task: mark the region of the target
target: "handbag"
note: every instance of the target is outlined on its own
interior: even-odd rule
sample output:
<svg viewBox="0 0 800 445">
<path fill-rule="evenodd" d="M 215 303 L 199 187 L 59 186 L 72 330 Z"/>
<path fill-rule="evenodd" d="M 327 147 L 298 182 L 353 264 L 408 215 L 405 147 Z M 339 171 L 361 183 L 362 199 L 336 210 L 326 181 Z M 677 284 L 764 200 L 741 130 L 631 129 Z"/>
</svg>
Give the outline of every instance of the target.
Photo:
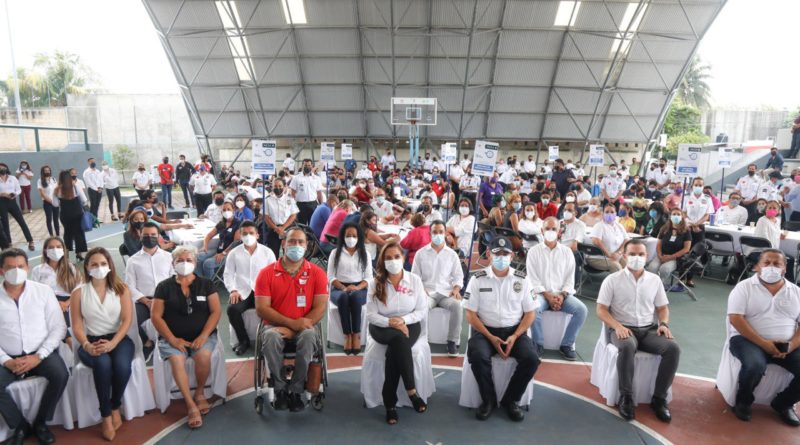
<svg viewBox="0 0 800 445">
<path fill-rule="evenodd" d="M 92 231 L 94 224 L 94 216 L 89 212 L 83 211 L 81 218 L 81 227 L 82 231 L 87 232 Z"/>
</svg>

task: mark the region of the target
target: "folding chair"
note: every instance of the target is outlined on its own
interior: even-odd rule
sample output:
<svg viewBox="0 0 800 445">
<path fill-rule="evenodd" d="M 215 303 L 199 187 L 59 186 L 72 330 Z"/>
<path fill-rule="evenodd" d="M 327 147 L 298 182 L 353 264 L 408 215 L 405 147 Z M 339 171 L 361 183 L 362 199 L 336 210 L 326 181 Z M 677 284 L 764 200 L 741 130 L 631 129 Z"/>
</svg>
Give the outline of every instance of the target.
<svg viewBox="0 0 800 445">
<path fill-rule="evenodd" d="M 189 219 L 190 217 L 189 213 L 186 211 L 168 211 L 165 215 L 167 219 L 172 220 L 178 220 Z"/>
<path fill-rule="evenodd" d="M 711 265 L 714 256 L 726 258 L 735 258 L 736 253 L 733 236 L 731 234 L 708 231 L 706 231 L 705 238 L 707 246 L 706 255 L 707 253 L 709 259 L 700 275 L 703 279 L 707 276 L 705 274 L 709 265 Z M 725 281 L 724 279 L 710 278 L 717 281 Z"/>
<path fill-rule="evenodd" d="M 315 259 L 319 265 L 325 269 L 327 268 L 328 255 L 323 252 L 320 246 L 320 240 L 309 226 L 301 224 L 296 224 L 296 226 L 300 228 L 305 232 L 307 239 L 307 246 L 305 256 L 306 260 L 313 262 Z"/>
<path fill-rule="evenodd" d="M 329 235 L 325 235 L 329 244 L 336 245 L 338 244 L 338 237 L 333 235 L 327 234 Z"/>
<path fill-rule="evenodd" d="M 739 276 L 737 281 L 739 281 L 757 264 L 757 260 L 750 259 L 750 254 L 759 253 L 764 250 L 772 247 L 770 241 L 765 238 L 752 236 L 743 236 L 739 240 L 741 247 L 744 264 L 744 268 Z"/>
<path fill-rule="evenodd" d="M 119 246 L 118 251 L 123 261 L 123 264 L 126 265 L 127 263 L 127 258 L 131 256 L 125 244 L 124 243 Z"/>
<path fill-rule="evenodd" d="M 524 271 L 526 266 L 526 253 L 522 247 L 514 252 L 516 256 L 512 260 L 512 267 L 516 270 Z M 494 232 L 498 235 L 504 236 L 510 240 L 514 238 L 518 239 L 521 243 L 522 239 L 519 233 L 507 228 L 496 227 Z"/>
<path fill-rule="evenodd" d="M 800 231 L 800 221 L 785 221 L 784 220 L 785 230 L 790 231 Z"/>
<path fill-rule="evenodd" d="M 686 285 L 685 281 L 687 275 L 691 272 L 697 272 L 697 269 L 704 270 L 704 266 L 702 263 L 702 258 L 707 252 L 707 246 L 702 243 L 694 245 L 689 254 L 683 257 L 678 259 L 679 266 L 671 275 L 671 279 L 670 288 L 677 281 L 679 284 L 695 302 L 697 300 L 696 296 L 691 288 Z"/>
<path fill-rule="evenodd" d="M 582 275 L 581 281 L 578 285 L 576 295 L 580 297 L 596 301 L 596 297 L 585 295 L 583 293 L 583 287 L 586 282 L 591 280 L 591 275 L 607 274 L 610 270 L 610 264 L 601 249 L 593 244 L 578 243 L 578 251 L 584 255 L 584 261 L 582 265 L 576 265 L 576 267 L 583 267 L 584 272 Z M 589 256 L 594 257 L 603 258 L 606 268 L 605 270 L 592 267 L 586 260 Z"/>
<path fill-rule="evenodd" d="M 495 228 L 486 224 L 481 222 L 477 222 L 478 234 L 479 257 L 477 262 L 480 263 L 481 259 L 488 259 L 488 250 L 491 243 L 497 235 L 495 231 Z"/>
</svg>

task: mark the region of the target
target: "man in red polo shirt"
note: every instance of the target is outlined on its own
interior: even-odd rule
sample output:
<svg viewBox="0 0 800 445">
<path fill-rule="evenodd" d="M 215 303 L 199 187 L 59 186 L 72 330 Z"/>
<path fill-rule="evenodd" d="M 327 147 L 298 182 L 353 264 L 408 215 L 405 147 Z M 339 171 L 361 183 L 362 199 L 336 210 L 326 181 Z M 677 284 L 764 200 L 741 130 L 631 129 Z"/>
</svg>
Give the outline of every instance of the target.
<svg viewBox="0 0 800 445">
<path fill-rule="evenodd" d="M 262 353 L 265 357 L 273 380 L 276 393 L 274 404 L 276 410 L 290 409 L 293 413 L 304 409 L 304 403 L 301 396 L 303 391 L 309 364 L 313 358 L 321 341 L 313 327 L 324 317 L 329 296 L 327 275 L 322 269 L 304 259 L 307 243 L 306 234 L 300 228 L 289 228 L 283 243 L 284 255 L 280 260 L 265 267 L 257 276 L 254 290 L 256 311 L 267 327 L 262 332 Z M 283 359 L 283 352 L 287 342 L 294 342 L 296 346 L 295 367 L 291 381 L 287 383 L 282 375 Z"/>
</svg>

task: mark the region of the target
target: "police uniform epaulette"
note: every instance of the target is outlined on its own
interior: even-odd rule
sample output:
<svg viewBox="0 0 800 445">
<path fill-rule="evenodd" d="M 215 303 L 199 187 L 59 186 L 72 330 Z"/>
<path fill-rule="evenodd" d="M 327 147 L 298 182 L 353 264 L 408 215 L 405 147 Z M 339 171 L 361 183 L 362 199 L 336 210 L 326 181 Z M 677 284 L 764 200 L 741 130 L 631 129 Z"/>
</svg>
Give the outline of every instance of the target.
<svg viewBox="0 0 800 445">
<path fill-rule="evenodd" d="M 485 269 L 481 269 L 483 270 L 480 270 L 473 275 L 476 278 L 486 277 L 488 275 L 486 270 Z"/>
<path fill-rule="evenodd" d="M 525 271 L 515 270 L 514 272 L 514 276 L 522 278 L 526 278 L 526 273 Z"/>
</svg>

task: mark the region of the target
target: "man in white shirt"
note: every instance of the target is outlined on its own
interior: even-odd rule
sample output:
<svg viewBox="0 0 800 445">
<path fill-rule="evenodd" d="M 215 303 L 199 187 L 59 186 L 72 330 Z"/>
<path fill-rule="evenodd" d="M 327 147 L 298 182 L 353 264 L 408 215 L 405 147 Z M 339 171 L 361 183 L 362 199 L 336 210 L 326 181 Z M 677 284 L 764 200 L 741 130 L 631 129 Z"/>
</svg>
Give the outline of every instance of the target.
<svg viewBox="0 0 800 445">
<path fill-rule="evenodd" d="M 672 419 L 666 399 L 679 363 L 680 349 L 669 328 L 669 314 L 668 301 L 660 277 L 656 274 L 644 270 L 647 256 L 646 244 L 640 240 L 632 240 L 625 246 L 626 268 L 605 277 L 599 292 L 596 309 L 598 317 L 608 330 L 602 335 L 609 335 L 611 343 L 618 348 L 617 367 L 618 371 L 620 398 L 618 405 L 619 414 L 626 420 L 633 420 L 635 416 L 633 397 L 634 358 L 637 350 L 661 356 L 652 400 L 650 405 L 659 420 L 668 422 Z M 657 316 L 658 324 L 653 323 Z"/>
<path fill-rule="evenodd" d="M 206 165 L 201 163 L 197 171 L 190 179 L 189 186 L 193 187 L 195 204 L 198 216 L 199 215 L 203 214 L 211 202 L 213 189 L 217 184 L 217 182 L 213 175 L 206 171 Z"/>
<path fill-rule="evenodd" d="M 499 179 L 500 183 L 504 186 L 504 190 L 508 185 L 513 183 L 517 175 L 517 170 L 512 167 L 508 167 L 505 172 L 502 173 Z"/>
<path fill-rule="evenodd" d="M 312 164 L 310 159 L 303 160 L 303 170 L 302 175 L 295 176 L 289 184 L 289 188 L 292 192 L 292 197 L 296 200 L 299 211 L 297 219 L 298 223 L 308 225 L 315 209 L 317 205 L 323 202 L 323 193 L 324 187 L 322 187 L 317 177 L 312 172 Z"/>
<path fill-rule="evenodd" d="M 468 156 L 468 154 L 464 153 L 463 158 L 459 163 L 462 169 L 462 170 L 466 171 L 469 166 L 470 168 L 471 162 L 471 161 Z"/>
<path fill-rule="evenodd" d="M 572 315 L 560 344 L 559 351 L 566 360 L 575 361 L 577 356 L 573 346 L 589 312 L 584 304 L 575 295 L 574 283 L 576 264 L 573 252 L 570 248 L 559 242 L 560 222 L 554 217 L 547 217 L 543 224 L 543 234 L 544 242 L 536 245 L 527 252 L 526 269 L 531 290 L 537 295 L 539 303 L 536 319 L 533 326 L 533 340 L 537 347 L 537 353 L 541 356 L 544 351 L 544 334 L 542 328 L 541 314 L 546 310 L 559 311 Z"/>
<path fill-rule="evenodd" d="M 720 207 L 716 215 L 716 224 L 728 224 L 745 226 L 747 222 L 748 214 L 746 209 L 740 205 L 741 201 L 741 195 L 737 192 L 732 192 L 729 196 L 729 201 L 728 205 Z"/>
<path fill-rule="evenodd" d="M 286 169 L 287 170 L 291 173 L 295 173 L 295 160 L 292 158 L 291 153 L 287 153 L 285 158 L 282 164 L 282 168 Z"/>
<path fill-rule="evenodd" d="M 511 242 L 505 236 L 497 236 L 490 245 L 491 266 L 476 272 L 470 280 L 465 295 L 466 318 L 473 331 L 468 343 L 467 357 L 479 388 L 482 402 L 476 413 L 478 420 L 487 420 L 498 403 L 492 373 L 492 356 L 498 354 L 504 360 L 511 356 L 517 360 L 517 365 L 500 403 L 513 421 L 523 421 L 524 415 L 518 404 L 541 361 L 527 332 L 535 318 L 538 303 L 536 296 L 531 290 L 525 273 L 509 268 L 513 254 Z"/>
<path fill-rule="evenodd" d="M 618 175 L 616 165 L 611 164 L 609 168 L 609 172 L 607 176 L 603 178 L 600 184 L 601 195 L 603 199 L 602 203 L 603 205 L 608 204 L 614 205 L 617 210 L 619 210 L 620 201 L 622 198 L 622 193 L 625 189 L 625 183 Z"/>
<path fill-rule="evenodd" d="M 0 293 L 0 413 L 11 432 L 10 437 L 6 444 L 22 445 L 28 435 L 33 432 L 41 444 L 52 444 L 55 439 L 45 423 L 53 419 L 56 407 L 68 383 L 69 373 L 63 360 L 58 353 L 58 349 L 67 332 L 65 321 L 59 304 L 52 289 L 45 285 L 27 280 L 27 274 L 29 269 L 27 255 L 21 249 L 11 248 L 0 253 L 0 264 L 4 277 Z M 29 376 L 44 377 L 47 381 L 32 427 L 26 420 L 7 388 L 11 384 Z"/>
<path fill-rule="evenodd" d="M 431 191 L 431 195 L 423 195 L 418 211 L 422 213 L 425 218 L 425 224 L 429 225 L 433 223 L 434 221 L 443 220 L 441 213 L 437 210 L 433 208 L 433 194 Z"/>
<path fill-rule="evenodd" d="M 447 310 L 450 315 L 447 340 L 447 351 L 449 356 L 457 357 L 461 333 L 462 319 L 461 296 L 460 291 L 463 284 L 464 276 L 458 254 L 445 244 L 446 229 L 443 221 L 437 220 L 430 224 L 431 243 L 417 251 L 413 263 L 411 272 L 417 275 L 422 279 L 428 296 L 429 308 L 441 307 Z"/>
<path fill-rule="evenodd" d="M 131 293 L 131 297 L 135 303 L 135 307 L 139 329 L 139 334 L 143 343 L 146 359 L 153 348 L 153 339 L 149 339 L 145 331 L 141 326 L 144 322 L 150 318 L 150 310 L 156 286 L 162 281 L 175 274 L 171 254 L 161 249 L 158 244 L 159 230 L 157 225 L 152 222 L 146 222 L 142 229 L 142 249 L 129 258 L 126 265 L 125 274 L 125 281 Z"/>
<path fill-rule="evenodd" d="M 764 199 L 768 201 L 776 201 L 780 202 L 784 199 L 781 194 L 781 188 L 778 181 L 783 179 L 782 174 L 778 171 L 773 171 L 768 175 L 768 180 L 761 182 L 757 195 L 757 199 Z"/>
<path fill-rule="evenodd" d="M 361 168 L 362 169 L 359 169 L 356 175 L 356 179 L 363 179 L 365 180 L 370 179 L 373 177 L 372 172 L 369 168 L 367 163 L 364 163 Z"/>
<path fill-rule="evenodd" d="M 386 200 L 386 195 L 384 189 L 378 188 L 375 192 L 375 198 L 371 204 L 372 209 L 378 217 L 379 221 L 388 222 L 394 219 L 393 206 L 391 202 Z"/>
<path fill-rule="evenodd" d="M 704 224 L 709 220 L 709 215 L 715 214 L 712 199 L 703 193 L 703 187 L 704 183 L 703 179 L 699 177 L 695 177 L 692 184 L 692 190 L 686 194 L 685 201 L 684 210 L 686 214 L 686 222 L 691 234 L 692 240 L 692 247 L 705 242 L 705 228 Z M 694 287 L 694 283 L 690 274 L 686 282 L 689 287 Z"/>
<path fill-rule="evenodd" d="M 737 182 L 734 190 L 740 193 L 742 197 L 741 205 L 743 205 L 747 210 L 750 217 L 754 217 L 756 212 L 756 205 L 758 190 L 761 183 L 761 178 L 756 173 L 758 167 L 754 164 L 750 164 L 748 167 L 748 175 L 740 178 Z"/>
<path fill-rule="evenodd" d="M 461 194 L 471 200 L 471 202 L 475 203 L 475 199 L 481 184 L 481 178 L 473 174 L 472 175 L 471 167 L 467 166 L 464 170 L 465 172 L 460 181 L 459 187 Z"/>
<path fill-rule="evenodd" d="M 583 207 L 588 206 L 589 202 L 592 197 L 591 193 L 588 191 L 582 181 L 579 178 L 575 185 L 576 200 L 579 207 Z"/>
<path fill-rule="evenodd" d="M 669 184 L 671 184 L 674 178 L 674 173 L 671 167 L 667 163 L 666 158 L 660 158 L 658 166 L 652 173 L 652 178 L 656 181 L 659 190 L 667 188 Z"/>
<path fill-rule="evenodd" d="M 506 172 L 509 168 L 509 167 L 506 163 L 505 159 L 500 158 L 496 166 L 496 172 L 500 175 L 501 175 Z"/>
<path fill-rule="evenodd" d="M 422 160 L 422 167 L 423 171 L 427 172 L 431 172 L 433 169 L 434 165 L 434 161 L 431 160 L 431 158 L 430 153 L 426 153 L 425 156 L 424 160 Z"/>
<path fill-rule="evenodd" d="M 266 216 L 265 221 L 269 229 L 267 235 L 266 244 L 273 252 L 277 259 L 282 240 L 286 230 L 293 225 L 299 212 L 299 209 L 294 200 L 285 190 L 285 185 L 283 180 L 274 178 L 272 192 L 267 198 L 264 204 L 266 212 Z"/>
<path fill-rule="evenodd" d="M 527 160 L 524 163 L 524 168 L 525 172 L 530 173 L 534 173 L 535 175 L 536 169 L 536 164 L 534 160 L 532 155 L 529 155 Z"/>
<path fill-rule="evenodd" d="M 109 166 L 107 162 L 103 160 L 102 167 L 102 172 L 103 188 L 105 189 L 109 207 L 109 212 L 112 216 L 112 220 L 115 221 L 124 217 L 124 214 L 121 209 L 121 196 L 119 186 L 119 177 L 117 171 Z M 115 199 L 117 204 L 117 214 L 114 213 L 114 203 Z"/>
<path fill-rule="evenodd" d="M 94 158 L 87 159 L 88 167 L 83 173 L 83 178 L 87 188 L 90 202 L 90 213 L 97 217 L 102 197 L 103 183 L 103 176 L 101 171 L 97 169 L 97 166 Z"/>
<path fill-rule="evenodd" d="M 244 312 L 255 307 L 255 299 L 253 295 L 253 287 L 258 273 L 266 266 L 276 261 L 274 253 L 265 245 L 258 243 L 258 233 L 256 224 L 250 220 L 242 222 L 240 228 L 242 244 L 232 249 L 227 257 L 223 278 L 224 284 L 229 293 L 229 302 L 227 313 L 230 324 L 235 331 L 238 343 L 233 349 L 237 356 L 241 356 L 245 354 L 250 345 L 249 335 L 245 327 L 243 316 Z"/>
<path fill-rule="evenodd" d="M 139 199 L 143 199 L 143 195 L 145 191 L 149 190 L 152 182 L 152 178 L 150 176 L 146 171 L 144 164 L 140 163 L 137 168 L 137 171 L 133 174 L 132 179 L 134 186 L 134 188 L 138 195 Z"/>
<path fill-rule="evenodd" d="M 385 156 L 384 154 L 381 158 L 381 163 L 382 169 L 386 169 L 387 168 L 391 169 L 395 168 L 396 162 L 396 160 L 394 156 L 391 151 L 392 150 L 387 150 Z"/>
<path fill-rule="evenodd" d="M 222 218 L 222 206 L 225 201 L 223 191 L 218 190 L 213 193 L 213 202 L 208 206 L 203 214 L 198 217 L 201 219 L 208 219 L 216 224 L 220 222 Z"/>
<path fill-rule="evenodd" d="M 800 400 L 800 331 L 800 289 L 784 278 L 786 271 L 786 259 L 782 251 L 775 249 L 767 249 L 761 253 L 754 276 L 737 284 L 728 298 L 729 342 L 730 353 L 741 362 L 735 404 L 732 411 L 741 421 L 751 420 L 751 408 L 754 401 L 754 391 L 764 375 L 768 364 L 772 363 L 784 368 L 793 375 L 793 379 L 771 402 L 771 406 L 786 424 L 796 427 L 800 426 L 800 422 L 792 406 Z"/>
</svg>

